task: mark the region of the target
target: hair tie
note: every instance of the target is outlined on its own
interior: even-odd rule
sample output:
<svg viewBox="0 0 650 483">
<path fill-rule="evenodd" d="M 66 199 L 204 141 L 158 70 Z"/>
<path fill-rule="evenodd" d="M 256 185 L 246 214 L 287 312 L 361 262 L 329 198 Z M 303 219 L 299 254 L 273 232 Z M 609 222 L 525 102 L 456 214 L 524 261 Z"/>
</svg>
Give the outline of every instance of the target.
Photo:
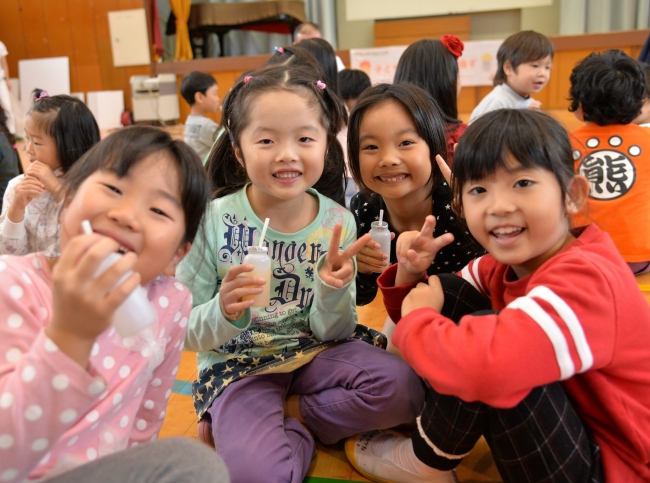
<svg viewBox="0 0 650 483">
<path fill-rule="evenodd" d="M 453 35 L 444 35 L 440 40 L 443 45 L 457 60 L 462 54 L 464 49 L 464 45 L 462 41 Z"/>
<path fill-rule="evenodd" d="M 249 75 L 244 77 L 244 82 L 245 84 L 249 82 L 252 78 L 253 77 Z"/>
<path fill-rule="evenodd" d="M 320 90 L 324 90 L 326 88 L 326 84 L 324 83 L 320 80 L 318 80 L 316 84 L 316 85 Z"/>
<path fill-rule="evenodd" d="M 18 148 L 18 147 L 17 143 L 14 143 L 12 147 L 13 149 L 17 150 Z"/>
<path fill-rule="evenodd" d="M 277 47 L 277 45 L 274 49 L 276 53 L 280 53 L 280 54 L 284 53 L 284 51 L 283 47 Z"/>
<path fill-rule="evenodd" d="M 48 91 L 42 90 L 39 94 L 38 96 L 34 96 L 34 102 L 44 98 L 49 97 Z"/>
</svg>

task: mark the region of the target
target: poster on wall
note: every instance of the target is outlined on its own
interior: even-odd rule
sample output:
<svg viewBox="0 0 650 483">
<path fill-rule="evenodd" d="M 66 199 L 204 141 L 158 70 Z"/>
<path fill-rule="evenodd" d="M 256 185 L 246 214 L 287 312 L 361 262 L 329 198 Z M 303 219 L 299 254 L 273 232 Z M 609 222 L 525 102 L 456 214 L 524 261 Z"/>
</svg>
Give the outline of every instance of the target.
<svg viewBox="0 0 650 483">
<path fill-rule="evenodd" d="M 497 68 L 496 54 L 503 40 L 490 40 L 488 41 L 466 41 L 463 54 L 458 60 L 461 82 L 462 86 L 482 86 L 491 85 Z M 350 60 L 351 68 L 362 70 L 368 74 L 373 84 L 379 83 L 392 82 L 399 59 L 407 46 L 390 46 L 350 50 Z"/>
</svg>

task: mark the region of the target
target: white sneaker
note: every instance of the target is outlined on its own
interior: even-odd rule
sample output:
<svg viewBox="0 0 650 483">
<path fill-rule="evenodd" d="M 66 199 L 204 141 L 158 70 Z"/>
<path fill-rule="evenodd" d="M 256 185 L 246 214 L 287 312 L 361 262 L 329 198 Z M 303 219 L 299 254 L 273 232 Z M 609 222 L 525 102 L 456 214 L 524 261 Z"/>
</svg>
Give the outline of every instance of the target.
<svg viewBox="0 0 650 483">
<path fill-rule="evenodd" d="M 392 459 L 389 451 L 373 448 L 373 443 L 379 436 L 381 441 L 391 437 L 397 440 L 403 440 L 407 438 L 377 431 L 371 431 L 348 438 L 345 443 L 345 453 L 353 467 L 366 478 L 377 483 L 458 483 L 454 471 L 442 471 L 427 467 L 424 463 L 421 463 L 427 474 L 417 473 L 401 466 Z M 381 445 L 384 449 L 387 445 Z"/>
</svg>

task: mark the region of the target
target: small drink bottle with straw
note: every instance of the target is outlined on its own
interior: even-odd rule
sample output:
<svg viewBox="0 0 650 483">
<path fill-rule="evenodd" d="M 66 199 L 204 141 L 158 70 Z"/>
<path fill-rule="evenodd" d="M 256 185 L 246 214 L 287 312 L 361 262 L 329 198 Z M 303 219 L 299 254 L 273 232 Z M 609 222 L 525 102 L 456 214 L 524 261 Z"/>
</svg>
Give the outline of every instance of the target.
<svg viewBox="0 0 650 483">
<path fill-rule="evenodd" d="M 248 246 L 248 252 L 243 261 L 243 264 L 250 264 L 254 266 L 253 271 L 244 275 L 248 276 L 264 278 L 265 283 L 261 288 L 264 290 L 260 294 L 244 296 L 241 300 L 254 300 L 253 307 L 267 307 L 270 303 L 270 288 L 271 266 L 271 260 L 268 254 L 268 247 L 263 246 L 265 236 L 269 223 L 270 219 L 266 217 L 258 246 Z"/>
<path fill-rule="evenodd" d="M 146 289 L 139 284 L 129 295 L 115 311 L 112 322 L 119 335 L 123 338 L 134 335 L 155 322 L 157 318 L 156 312 L 148 297 Z M 122 254 L 114 252 L 104 259 L 95 273 L 95 277 L 98 277 L 111 267 L 115 263 L 122 258 Z M 89 234 L 93 233 L 89 220 L 82 220 L 82 229 L 85 234 Z M 134 272 L 129 271 L 116 283 L 115 287 L 119 285 Z"/>
<path fill-rule="evenodd" d="M 380 210 L 379 220 L 371 223 L 371 228 L 370 233 L 374 241 L 380 244 L 379 250 L 386 255 L 388 264 L 390 265 L 391 234 L 388 228 L 388 223 L 383 221 L 383 214 L 384 210 Z"/>
</svg>

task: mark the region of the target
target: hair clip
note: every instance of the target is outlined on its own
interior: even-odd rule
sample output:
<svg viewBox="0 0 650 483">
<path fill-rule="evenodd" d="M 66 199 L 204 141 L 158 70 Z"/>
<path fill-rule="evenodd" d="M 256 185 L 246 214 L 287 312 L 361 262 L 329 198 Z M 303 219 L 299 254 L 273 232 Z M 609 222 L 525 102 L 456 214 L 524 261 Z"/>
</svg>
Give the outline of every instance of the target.
<svg viewBox="0 0 650 483">
<path fill-rule="evenodd" d="M 285 52 L 283 48 L 284 47 L 277 47 L 277 46 L 274 48 L 275 52 L 276 52 L 281 54 Z"/>
<path fill-rule="evenodd" d="M 318 80 L 316 84 L 316 85 L 320 90 L 324 90 L 326 88 L 326 84 L 324 83 L 320 80 Z"/>
<path fill-rule="evenodd" d="M 17 150 L 18 148 L 18 147 L 17 143 L 14 143 L 12 147 L 13 149 Z"/>
<path fill-rule="evenodd" d="M 464 49 L 464 45 L 462 41 L 453 35 L 444 35 L 440 40 L 444 47 L 457 59 L 461 56 Z"/>
<path fill-rule="evenodd" d="M 249 82 L 252 78 L 252 76 L 248 75 L 249 76 L 245 76 L 243 81 L 244 81 L 245 84 Z"/>
<path fill-rule="evenodd" d="M 49 97 L 48 91 L 42 90 L 39 94 L 38 96 L 34 96 L 34 102 L 44 98 Z"/>
</svg>

